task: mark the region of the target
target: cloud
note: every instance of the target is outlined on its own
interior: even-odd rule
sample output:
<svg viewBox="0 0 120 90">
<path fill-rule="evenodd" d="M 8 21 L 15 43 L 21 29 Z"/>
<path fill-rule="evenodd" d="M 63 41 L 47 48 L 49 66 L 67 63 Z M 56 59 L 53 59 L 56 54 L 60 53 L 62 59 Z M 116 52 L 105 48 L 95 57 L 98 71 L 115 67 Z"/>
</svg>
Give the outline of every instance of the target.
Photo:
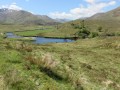
<svg viewBox="0 0 120 90">
<path fill-rule="evenodd" d="M 113 1 L 109 2 L 109 5 L 115 5 L 116 3 L 116 1 Z"/>
<path fill-rule="evenodd" d="M 84 0 L 87 2 L 92 4 L 95 3 L 95 0 Z"/>
<path fill-rule="evenodd" d="M 15 3 L 13 3 L 9 5 L 2 5 L 0 8 L 6 8 L 14 10 L 22 10 L 22 8 L 16 5 L 18 4 Z"/>
<path fill-rule="evenodd" d="M 82 5 L 79 6 L 81 7 L 74 8 L 70 10 L 68 11 L 70 12 L 53 12 L 49 13 L 49 16 L 53 18 L 57 18 L 64 19 L 62 18 L 69 19 L 76 19 L 85 17 L 89 17 L 97 13 L 102 12 L 103 12 L 103 9 L 107 7 L 112 6 L 116 4 L 116 1 L 114 0 L 107 2 L 99 2 L 99 0 L 98 1 L 96 0 L 84 0 L 87 4 L 87 6 L 86 7 Z"/>
</svg>

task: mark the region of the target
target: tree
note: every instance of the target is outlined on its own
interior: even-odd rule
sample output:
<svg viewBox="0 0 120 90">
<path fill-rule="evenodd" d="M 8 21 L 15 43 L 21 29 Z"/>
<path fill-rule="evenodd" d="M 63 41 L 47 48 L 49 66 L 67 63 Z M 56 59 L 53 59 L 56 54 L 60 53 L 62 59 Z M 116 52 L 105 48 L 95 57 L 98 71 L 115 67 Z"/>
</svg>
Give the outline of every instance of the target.
<svg viewBox="0 0 120 90">
<path fill-rule="evenodd" d="M 81 25 L 81 27 L 79 31 L 78 32 L 78 37 L 83 38 L 87 38 L 90 34 L 90 32 L 86 26 L 85 27 L 84 20 L 82 20 Z"/>
</svg>

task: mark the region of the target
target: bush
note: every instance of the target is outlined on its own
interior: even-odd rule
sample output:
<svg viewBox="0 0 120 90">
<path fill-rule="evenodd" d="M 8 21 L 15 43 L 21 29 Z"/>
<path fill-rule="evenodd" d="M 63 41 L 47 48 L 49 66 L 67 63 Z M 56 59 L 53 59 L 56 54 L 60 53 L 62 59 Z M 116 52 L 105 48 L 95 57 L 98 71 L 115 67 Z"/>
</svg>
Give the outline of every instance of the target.
<svg viewBox="0 0 120 90">
<path fill-rule="evenodd" d="M 90 30 L 89 32 L 86 28 L 82 28 L 78 33 L 78 36 L 84 39 L 85 38 L 87 38 L 90 34 Z"/>
<path fill-rule="evenodd" d="M 96 32 L 92 32 L 90 35 L 90 38 L 93 38 L 98 36 L 100 35 Z"/>
<path fill-rule="evenodd" d="M 102 26 L 99 26 L 97 30 L 100 32 L 102 32 L 102 28 L 103 30 Z"/>
</svg>

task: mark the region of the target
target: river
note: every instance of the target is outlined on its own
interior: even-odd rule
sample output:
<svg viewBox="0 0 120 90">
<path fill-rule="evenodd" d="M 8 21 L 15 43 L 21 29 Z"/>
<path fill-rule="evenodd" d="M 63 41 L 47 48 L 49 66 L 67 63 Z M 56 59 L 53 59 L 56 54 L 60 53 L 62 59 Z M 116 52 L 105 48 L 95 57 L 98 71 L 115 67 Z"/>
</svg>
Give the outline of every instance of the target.
<svg viewBox="0 0 120 90">
<path fill-rule="evenodd" d="M 32 40 L 32 43 L 37 44 L 41 44 L 54 43 L 61 43 L 70 42 L 74 42 L 74 40 L 70 39 L 62 39 L 56 38 L 52 38 L 38 37 L 30 37 L 33 38 L 35 40 Z M 18 36 L 11 32 L 7 32 L 6 35 L 7 38 L 19 38 L 17 39 L 22 38 L 30 38 L 28 37 L 26 37 Z"/>
</svg>

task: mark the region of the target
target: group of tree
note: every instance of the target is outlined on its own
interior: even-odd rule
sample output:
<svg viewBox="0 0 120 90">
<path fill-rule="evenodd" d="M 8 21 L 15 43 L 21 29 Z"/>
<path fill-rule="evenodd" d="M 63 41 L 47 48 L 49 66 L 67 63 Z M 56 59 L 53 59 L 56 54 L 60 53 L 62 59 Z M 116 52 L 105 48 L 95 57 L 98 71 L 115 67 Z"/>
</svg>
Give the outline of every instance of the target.
<svg viewBox="0 0 120 90">
<path fill-rule="evenodd" d="M 71 25 L 76 29 L 79 29 L 77 33 L 76 31 L 75 35 L 74 33 L 75 37 L 81 38 L 85 39 L 83 38 L 94 37 L 98 36 L 98 33 L 94 32 L 90 32 L 89 28 L 86 26 L 85 25 L 85 21 L 83 19 L 81 22 L 81 25 L 77 25 L 72 23 Z"/>
<path fill-rule="evenodd" d="M 96 28 L 96 32 L 93 32 L 93 30 L 89 30 L 91 29 L 85 25 L 85 21 L 83 19 L 80 23 L 80 25 L 78 24 L 71 23 L 71 25 L 72 25 L 74 29 L 78 29 L 78 30 L 74 35 L 75 37 L 84 39 L 87 38 L 93 38 L 98 36 L 101 37 L 115 36 L 120 36 L 120 34 L 116 34 L 115 32 L 113 33 L 114 32 L 109 32 L 109 30 L 102 27 L 103 26 L 99 26 Z"/>
</svg>

